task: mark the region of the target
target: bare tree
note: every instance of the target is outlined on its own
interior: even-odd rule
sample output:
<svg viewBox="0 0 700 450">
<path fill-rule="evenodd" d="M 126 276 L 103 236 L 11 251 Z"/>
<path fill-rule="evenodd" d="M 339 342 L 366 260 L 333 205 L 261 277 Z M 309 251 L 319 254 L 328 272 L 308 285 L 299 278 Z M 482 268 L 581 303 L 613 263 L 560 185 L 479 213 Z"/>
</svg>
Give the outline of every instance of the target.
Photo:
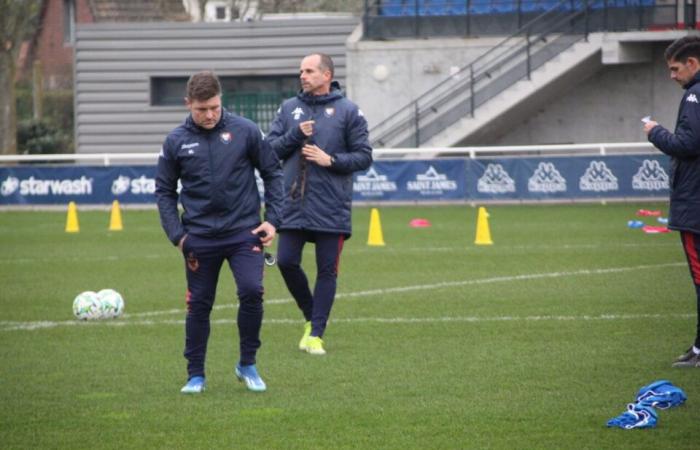
<svg viewBox="0 0 700 450">
<path fill-rule="evenodd" d="M 16 130 L 17 126 L 15 81 L 17 69 L 16 65 L 21 43 L 35 32 L 43 0 L 0 0 L 0 49 L 0 154 L 16 154 Z"/>
</svg>

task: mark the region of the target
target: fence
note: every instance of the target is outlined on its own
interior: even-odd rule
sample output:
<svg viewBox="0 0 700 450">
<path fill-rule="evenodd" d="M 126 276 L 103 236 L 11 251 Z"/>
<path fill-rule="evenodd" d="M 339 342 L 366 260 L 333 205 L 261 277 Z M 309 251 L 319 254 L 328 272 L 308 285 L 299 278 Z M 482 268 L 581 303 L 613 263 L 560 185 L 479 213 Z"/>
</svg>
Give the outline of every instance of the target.
<svg viewBox="0 0 700 450">
<path fill-rule="evenodd" d="M 615 143 L 556 146 L 521 146 L 421 149 L 379 149 L 375 151 L 376 158 L 369 170 L 353 175 L 353 200 L 371 203 L 402 202 L 406 203 L 423 202 L 566 201 L 594 199 L 652 199 L 667 198 L 669 190 L 669 158 L 653 150 L 649 143 Z M 155 202 L 155 154 L 106 155 L 36 155 L 0 156 L 0 205 L 41 205 L 64 204 L 72 200 L 82 204 L 108 204 L 116 199 L 125 204 L 147 204 Z M 103 165 L 84 164 L 95 160 Z M 114 165 L 116 161 L 127 162 L 127 165 Z M 262 183 L 259 179 L 259 186 L 262 195 Z"/>
</svg>

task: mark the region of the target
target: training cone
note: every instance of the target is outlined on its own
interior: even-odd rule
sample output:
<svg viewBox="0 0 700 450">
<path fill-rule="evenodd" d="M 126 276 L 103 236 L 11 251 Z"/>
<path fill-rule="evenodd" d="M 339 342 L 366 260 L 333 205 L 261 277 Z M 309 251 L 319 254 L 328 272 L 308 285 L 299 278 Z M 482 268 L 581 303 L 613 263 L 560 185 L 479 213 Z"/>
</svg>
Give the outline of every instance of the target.
<svg viewBox="0 0 700 450">
<path fill-rule="evenodd" d="M 79 225 L 77 213 L 77 208 L 75 202 L 71 201 L 68 206 L 68 210 L 66 223 L 65 232 L 70 233 L 75 233 L 79 232 Z"/>
<path fill-rule="evenodd" d="M 110 218 L 109 231 L 119 231 L 123 230 L 123 227 L 119 203 L 117 200 L 114 200 L 112 204 Z"/>
<path fill-rule="evenodd" d="M 479 207 L 477 221 L 475 245 L 492 245 L 493 243 L 491 236 L 488 220 L 489 215 L 484 207 Z"/>
<path fill-rule="evenodd" d="M 379 212 L 376 208 L 372 208 L 371 212 L 369 230 L 369 235 L 367 244 L 370 246 L 384 246 L 385 244 L 383 237 Z"/>
</svg>

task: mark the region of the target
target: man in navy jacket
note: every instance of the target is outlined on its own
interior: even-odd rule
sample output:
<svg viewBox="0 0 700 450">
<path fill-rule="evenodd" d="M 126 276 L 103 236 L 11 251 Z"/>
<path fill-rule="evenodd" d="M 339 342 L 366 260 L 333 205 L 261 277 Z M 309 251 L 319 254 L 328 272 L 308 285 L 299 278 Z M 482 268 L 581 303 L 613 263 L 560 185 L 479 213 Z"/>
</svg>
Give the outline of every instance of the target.
<svg viewBox="0 0 700 450">
<path fill-rule="evenodd" d="M 279 224 L 283 199 L 282 176 L 277 156 L 270 148 L 257 125 L 248 120 L 224 111 L 221 102 L 221 88 L 218 78 L 212 72 L 199 72 L 189 79 L 185 101 L 190 113 L 186 121 L 167 136 L 158 160 L 156 180 L 156 196 L 161 222 L 169 240 L 182 251 L 185 261 L 187 285 L 186 300 L 187 304 L 185 356 L 187 360 L 188 382 L 180 391 L 184 393 L 201 393 L 206 387 L 204 365 L 210 329 L 210 313 L 214 303 L 219 272 L 225 259 L 228 263 L 236 281 L 239 304 L 237 320 L 240 342 L 240 359 L 235 369 L 236 376 L 252 391 L 264 391 L 266 387 L 255 366 L 263 313 L 263 246 L 270 246 Z M 254 170 L 259 170 L 265 186 L 265 220 L 261 222 L 260 200 Z M 184 209 L 181 218 L 178 211 L 178 197 Z M 178 196 L 178 181 L 182 187 Z"/>
<path fill-rule="evenodd" d="M 700 367 L 700 132 L 700 36 L 686 36 L 675 41 L 666 50 L 664 55 L 670 71 L 671 78 L 680 84 L 685 90 L 679 109 L 675 131 L 672 133 L 654 121 L 646 121 L 644 128 L 650 142 L 660 150 L 671 157 L 669 228 L 680 231 L 681 238 L 695 288 L 696 294 L 698 320 L 694 344 L 673 363 L 674 367 Z"/>
<path fill-rule="evenodd" d="M 351 235 L 352 172 L 368 169 L 372 162 L 372 151 L 368 138 L 367 123 L 360 109 L 353 103 L 344 97 L 337 82 L 333 81 L 334 67 L 331 58 L 324 54 L 316 53 L 303 58 L 300 67 L 301 90 L 298 95 L 285 101 L 280 108 L 267 137 L 268 142 L 283 162 L 285 192 L 286 198 L 280 230 L 277 261 L 284 280 L 306 320 L 303 336 L 299 344 L 299 349 L 318 356 L 325 354 L 322 339 L 335 296 L 339 259 L 343 244 Z M 316 284 L 312 295 L 307 278 L 301 266 L 302 251 L 306 242 L 315 242 L 317 270 Z"/>
</svg>

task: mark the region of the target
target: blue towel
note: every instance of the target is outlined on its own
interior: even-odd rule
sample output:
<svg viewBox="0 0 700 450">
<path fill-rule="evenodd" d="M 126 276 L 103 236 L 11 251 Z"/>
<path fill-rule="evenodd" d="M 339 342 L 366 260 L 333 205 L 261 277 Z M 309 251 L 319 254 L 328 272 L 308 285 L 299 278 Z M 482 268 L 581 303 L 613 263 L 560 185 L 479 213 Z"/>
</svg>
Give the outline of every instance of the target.
<svg viewBox="0 0 700 450">
<path fill-rule="evenodd" d="M 618 427 L 623 429 L 646 428 L 652 428 L 656 427 L 657 421 L 657 413 L 653 408 L 633 403 L 627 404 L 627 411 L 607 422 L 607 427 Z"/>
<path fill-rule="evenodd" d="M 641 388 L 638 393 L 636 399 L 637 403 L 644 406 L 652 407 L 662 409 L 666 409 L 681 405 L 686 401 L 687 397 L 683 390 L 675 386 L 669 380 L 658 380 L 650 384 Z"/>
</svg>

